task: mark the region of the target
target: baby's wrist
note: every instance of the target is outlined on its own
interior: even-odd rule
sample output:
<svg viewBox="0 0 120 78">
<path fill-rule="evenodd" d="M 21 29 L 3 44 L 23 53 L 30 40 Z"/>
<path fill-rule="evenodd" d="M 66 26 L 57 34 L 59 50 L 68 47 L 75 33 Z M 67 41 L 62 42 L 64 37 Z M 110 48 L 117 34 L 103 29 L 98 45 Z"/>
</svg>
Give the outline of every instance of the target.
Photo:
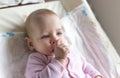
<svg viewBox="0 0 120 78">
<path fill-rule="evenodd" d="M 59 57 L 55 57 L 55 59 L 59 61 L 60 63 L 64 64 L 66 59 L 60 58 Z"/>
</svg>

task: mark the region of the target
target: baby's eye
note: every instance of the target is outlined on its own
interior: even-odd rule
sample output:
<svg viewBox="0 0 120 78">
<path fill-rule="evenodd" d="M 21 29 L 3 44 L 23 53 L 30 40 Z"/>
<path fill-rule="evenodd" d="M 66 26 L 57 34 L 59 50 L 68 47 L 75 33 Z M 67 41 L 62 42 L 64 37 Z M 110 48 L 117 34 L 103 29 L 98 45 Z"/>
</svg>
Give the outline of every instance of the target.
<svg viewBox="0 0 120 78">
<path fill-rule="evenodd" d="M 60 32 L 57 32 L 57 35 L 62 35 L 64 33 Z"/>
<path fill-rule="evenodd" d="M 51 37 L 48 35 L 44 35 L 40 38 L 43 39 Z"/>
</svg>

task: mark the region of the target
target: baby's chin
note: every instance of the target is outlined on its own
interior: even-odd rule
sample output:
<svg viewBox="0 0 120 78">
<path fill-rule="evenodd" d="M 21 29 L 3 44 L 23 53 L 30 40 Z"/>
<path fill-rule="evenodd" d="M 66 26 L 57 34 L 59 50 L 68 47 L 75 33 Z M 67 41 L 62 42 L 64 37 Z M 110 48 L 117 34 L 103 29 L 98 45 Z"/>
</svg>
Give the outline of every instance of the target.
<svg viewBox="0 0 120 78">
<path fill-rule="evenodd" d="M 54 49 L 50 52 L 50 56 L 55 56 Z"/>
<path fill-rule="evenodd" d="M 51 53 L 47 56 L 53 56 L 54 58 L 55 54 L 53 53 Z"/>
</svg>

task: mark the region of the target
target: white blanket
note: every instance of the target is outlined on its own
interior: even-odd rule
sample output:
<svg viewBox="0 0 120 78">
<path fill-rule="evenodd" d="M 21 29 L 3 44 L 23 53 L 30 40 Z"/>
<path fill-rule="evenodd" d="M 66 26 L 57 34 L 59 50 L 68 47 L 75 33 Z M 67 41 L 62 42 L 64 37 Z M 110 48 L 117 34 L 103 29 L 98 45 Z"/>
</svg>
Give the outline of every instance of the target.
<svg viewBox="0 0 120 78">
<path fill-rule="evenodd" d="M 71 12 L 65 17 L 62 19 L 63 27 L 64 27 L 69 40 L 73 46 L 76 46 L 79 52 L 84 55 L 87 60 L 97 69 L 104 75 L 104 78 L 120 78 L 119 73 L 116 68 L 115 59 L 114 57 L 119 58 L 116 60 L 120 60 L 118 55 L 115 55 L 116 54 L 118 53 L 115 51 L 111 51 L 107 50 L 107 49 L 103 43 L 101 38 L 99 34 L 99 32 L 97 28 L 99 28 L 99 25 L 94 21 L 90 18 L 89 13 L 90 13 L 86 7 L 87 6 L 82 5 L 80 6 L 79 7 L 75 9 Z M 106 33 L 102 32 L 100 33 L 104 34 Z M 116 56 L 111 55 L 112 52 L 114 55 Z"/>
</svg>

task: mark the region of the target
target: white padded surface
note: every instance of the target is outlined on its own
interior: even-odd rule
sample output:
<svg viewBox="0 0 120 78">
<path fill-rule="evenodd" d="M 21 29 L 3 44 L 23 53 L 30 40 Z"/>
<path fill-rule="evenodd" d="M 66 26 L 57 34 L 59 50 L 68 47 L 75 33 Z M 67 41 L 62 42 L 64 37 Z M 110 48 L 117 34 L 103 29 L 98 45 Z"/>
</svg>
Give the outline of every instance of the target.
<svg viewBox="0 0 120 78">
<path fill-rule="evenodd" d="M 65 11 L 63 7 L 62 6 L 60 1 L 54 1 L 45 3 L 41 4 L 34 4 L 23 6 L 8 8 L 4 9 L 0 9 L 0 33 L 2 32 L 13 31 L 11 32 L 16 32 L 20 31 L 18 32 L 24 31 L 24 29 L 23 24 L 26 17 L 33 11 L 41 8 L 45 8 L 53 10 L 54 12 L 58 14 L 58 16 L 62 17 L 64 15 Z"/>
</svg>

